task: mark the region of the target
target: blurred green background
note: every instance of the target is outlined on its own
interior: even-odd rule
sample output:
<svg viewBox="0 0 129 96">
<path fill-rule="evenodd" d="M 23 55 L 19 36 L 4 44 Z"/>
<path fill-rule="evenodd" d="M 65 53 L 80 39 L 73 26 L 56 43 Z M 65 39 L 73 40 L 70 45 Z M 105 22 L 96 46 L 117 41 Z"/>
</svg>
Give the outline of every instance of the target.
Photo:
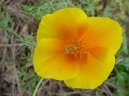
<svg viewBox="0 0 129 96">
<path fill-rule="evenodd" d="M 0 96 L 129 96 L 129 0 L 0 0 Z M 123 43 L 120 50 L 116 55 L 116 61 L 115 68 L 106 82 L 98 88 L 94 90 L 83 90 L 67 88 L 62 82 L 51 80 L 43 80 L 35 74 L 33 67 L 32 62 L 33 51 L 36 43 L 35 38 L 39 22 L 44 14 L 55 12 L 54 11 L 61 8 L 65 8 L 68 7 L 77 7 L 82 9 L 86 12 L 88 16 L 94 16 L 109 17 L 119 22 L 123 29 Z"/>
</svg>

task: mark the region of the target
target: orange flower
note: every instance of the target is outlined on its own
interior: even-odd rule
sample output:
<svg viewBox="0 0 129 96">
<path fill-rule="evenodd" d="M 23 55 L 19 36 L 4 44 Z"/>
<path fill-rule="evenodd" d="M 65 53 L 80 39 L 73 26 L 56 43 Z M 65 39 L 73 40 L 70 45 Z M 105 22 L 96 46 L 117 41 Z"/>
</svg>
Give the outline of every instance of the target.
<svg viewBox="0 0 129 96">
<path fill-rule="evenodd" d="M 44 78 L 52 78 L 58 80 L 62 80 L 70 87 L 74 88 L 93 89 L 102 84 L 107 78 L 113 69 L 115 61 L 114 55 L 120 47 L 122 42 L 122 30 L 119 24 L 115 21 L 111 19 L 102 17 L 87 17 L 87 16 L 81 9 L 75 8 L 64 8 L 66 9 L 61 9 L 57 11 L 52 14 L 48 14 L 44 16 L 43 17 L 40 24 L 37 35 L 37 44 L 34 53 L 33 61 L 34 65 L 35 72 L 40 76 Z"/>
</svg>

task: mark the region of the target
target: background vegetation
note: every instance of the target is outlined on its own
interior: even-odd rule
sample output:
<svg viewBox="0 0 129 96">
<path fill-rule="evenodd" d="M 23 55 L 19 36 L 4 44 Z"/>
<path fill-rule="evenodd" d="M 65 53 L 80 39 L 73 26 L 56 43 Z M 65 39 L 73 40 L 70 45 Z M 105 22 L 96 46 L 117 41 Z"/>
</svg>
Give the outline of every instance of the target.
<svg viewBox="0 0 129 96">
<path fill-rule="evenodd" d="M 129 96 L 129 0 L 0 0 L 0 96 Z M 65 86 L 62 82 L 51 80 L 43 80 L 34 73 L 32 62 L 33 50 L 36 44 L 35 39 L 36 34 L 38 26 L 42 16 L 46 14 L 54 11 L 61 8 L 65 8 L 68 7 L 77 7 L 81 8 L 86 12 L 88 16 L 98 16 L 109 17 L 113 19 L 118 21 L 121 25 L 124 31 L 123 36 L 123 43 L 119 51 L 116 56 L 116 64 L 114 69 L 107 81 L 103 85 L 98 88 L 94 90 L 86 90 L 72 89 Z"/>
</svg>

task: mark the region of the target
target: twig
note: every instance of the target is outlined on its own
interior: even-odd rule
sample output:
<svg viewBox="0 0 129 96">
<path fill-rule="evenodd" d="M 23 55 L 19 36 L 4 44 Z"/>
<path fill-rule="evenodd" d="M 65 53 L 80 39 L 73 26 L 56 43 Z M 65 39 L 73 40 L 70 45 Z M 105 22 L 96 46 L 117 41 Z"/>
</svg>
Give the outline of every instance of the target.
<svg viewBox="0 0 129 96">
<path fill-rule="evenodd" d="M 23 46 L 23 44 L 13 44 L 15 45 L 9 44 L 1 44 L 0 47 L 8 47 L 17 46 L 15 47 L 19 46 Z"/>
<path fill-rule="evenodd" d="M 114 89 L 117 89 L 117 86 L 111 83 L 107 82 L 105 82 L 106 85 Z"/>
</svg>

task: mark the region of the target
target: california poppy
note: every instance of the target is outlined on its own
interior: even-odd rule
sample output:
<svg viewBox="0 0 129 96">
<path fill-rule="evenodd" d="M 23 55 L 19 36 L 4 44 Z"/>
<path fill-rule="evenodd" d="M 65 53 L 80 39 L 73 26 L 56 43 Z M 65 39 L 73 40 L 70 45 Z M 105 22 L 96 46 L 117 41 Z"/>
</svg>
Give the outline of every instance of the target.
<svg viewBox="0 0 129 96">
<path fill-rule="evenodd" d="M 66 85 L 73 88 L 92 89 L 93 89 L 102 84 L 107 78 L 113 69 L 115 62 L 115 58 L 114 56 L 120 47 L 122 42 L 122 29 L 119 24 L 115 21 L 109 18 L 103 17 L 88 17 L 81 9 L 77 8 L 66 8 L 55 11 L 54 13 L 45 15 L 42 19 L 38 29 L 37 36 L 36 41 L 37 39 L 37 44 L 34 51 L 34 55 L 33 60 L 35 72 L 40 76 L 44 78 L 50 78 L 58 80 L 63 80 Z"/>
</svg>

